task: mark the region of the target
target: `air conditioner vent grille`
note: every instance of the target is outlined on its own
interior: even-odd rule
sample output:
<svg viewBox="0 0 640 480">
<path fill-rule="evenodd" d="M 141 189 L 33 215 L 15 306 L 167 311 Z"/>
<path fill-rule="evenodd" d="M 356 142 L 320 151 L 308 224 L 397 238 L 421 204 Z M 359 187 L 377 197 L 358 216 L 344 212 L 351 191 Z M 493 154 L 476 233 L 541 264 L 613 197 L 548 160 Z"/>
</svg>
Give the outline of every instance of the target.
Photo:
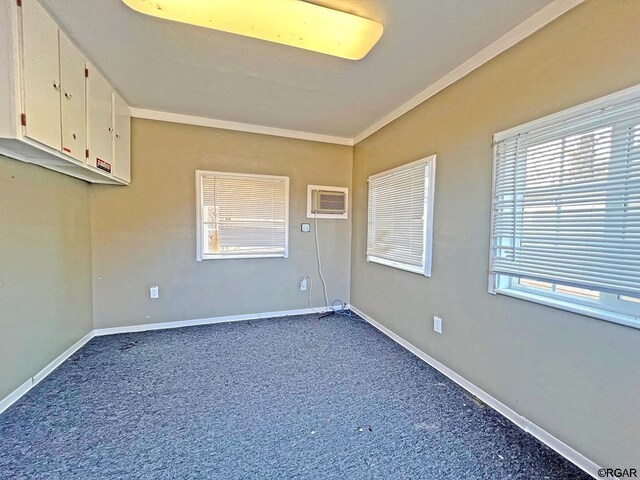
<svg viewBox="0 0 640 480">
<path fill-rule="evenodd" d="M 307 213 L 309 218 L 317 217 L 318 218 L 347 218 L 348 204 L 348 189 L 343 187 L 330 187 L 309 185 L 308 190 Z"/>
<path fill-rule="evenodd" d="M 312 213 L 345 213 L 345 193 L 340 192 L 314 191 L 314 199 Z"/>
</svg>

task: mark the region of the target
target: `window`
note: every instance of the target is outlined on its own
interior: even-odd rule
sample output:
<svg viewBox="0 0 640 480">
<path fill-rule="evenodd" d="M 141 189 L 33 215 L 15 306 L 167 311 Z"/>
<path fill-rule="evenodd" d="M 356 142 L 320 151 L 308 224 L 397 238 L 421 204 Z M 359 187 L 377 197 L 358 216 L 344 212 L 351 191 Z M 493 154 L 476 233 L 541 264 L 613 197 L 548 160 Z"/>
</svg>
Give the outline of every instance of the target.
<svg viewBox="0 0 640 480">
<path fill-rule="evenodd" d="M 289 178 L 280 176 L 252 175 L 221 172 L 196 171 L 197 208 L 197 260 L 243 258 L 288 257 L 288 200 Z"/>
<path fill-rule="evenodd" d="M 432 226 L 435 167 L 435 155 L 369 177 L 368 214 L 367 261 L 378 263 L 431 277 Z"/>
<path fill-rule="evenodd" d="M 490 290 L 640 328 L 640 88 L 634 88 L 499 134 L 494 137 L 494 172 L 490 280 Z"/>
</svg>

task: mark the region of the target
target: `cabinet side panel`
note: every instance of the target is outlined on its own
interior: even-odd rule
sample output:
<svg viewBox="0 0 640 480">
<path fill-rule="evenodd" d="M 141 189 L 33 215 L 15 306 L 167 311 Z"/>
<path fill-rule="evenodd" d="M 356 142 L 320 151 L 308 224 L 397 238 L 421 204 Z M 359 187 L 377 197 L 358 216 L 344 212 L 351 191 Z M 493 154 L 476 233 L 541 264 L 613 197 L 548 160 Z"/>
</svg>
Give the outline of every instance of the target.
<svg viewBox="0 0 640 480">
<path fill-rule="evenodd" d="M 19 85 L 17 82 L 19 78 L 19 52 L 17 3 L 3 0 L 0 4 L 0 137 L 12 138 L 16 136 L 20 119 L 21 105 Z"/>
</svg>

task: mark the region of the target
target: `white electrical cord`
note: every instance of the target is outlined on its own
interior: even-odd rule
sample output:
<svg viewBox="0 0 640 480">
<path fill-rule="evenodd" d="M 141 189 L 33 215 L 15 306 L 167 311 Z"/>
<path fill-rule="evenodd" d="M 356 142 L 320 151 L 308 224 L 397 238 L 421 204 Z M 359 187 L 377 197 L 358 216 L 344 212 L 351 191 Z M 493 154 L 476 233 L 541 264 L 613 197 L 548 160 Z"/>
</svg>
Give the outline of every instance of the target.
<svg viewBox="0 0 640 480">
<path fill-rule="evenodd" d="M 309 309 L 315 314 L 325 313 L 321 310 L 322 311 L 316 311 L 313 307 L 311 301 L 311 295 L 313 286 L 312 279 L 309 275 L 304 275 L 303 279 L 308 279 L 308 283 L 307 296 Z"/>
<path fill-rule="evenodd" d="M 326 283 L 322 271 L 321 259 L 320 252 L 318 236 L 317 219 L 317 213 L 314 217 L 314 227 L 316 250 L 317 255 L 318 271 L 319 275 L 322 282 L 325 302 L 325 307 L 329 307 L 329 304 Z"/>
<path fill-rule="evenodd" d="M 318 272 L 322 282 L 326 309 L 319 312 L 312 307 L 311 300 L 311 295 L 313 286 L 311 277 L 308 275 L 304 275 L 303 279 L 308 279 L 309 283 L 308 293 L 307 297 L 310 310 L 314 313 L 324 313 L 318 318 L 322 318 L 333 315 L 338 315 L 353 318 L 358 318 L 352 313 L 347 304 L 338 299 L 329 305 L 326 282 L 322 271 L 322 267 L 319 243 L 319 239 L 317 223 L 317 216 L 314 215 L 314 229 L 316 250 L 318 267 Z M 336 304 L 340 306 L 337 308 Z"/>
</svg>

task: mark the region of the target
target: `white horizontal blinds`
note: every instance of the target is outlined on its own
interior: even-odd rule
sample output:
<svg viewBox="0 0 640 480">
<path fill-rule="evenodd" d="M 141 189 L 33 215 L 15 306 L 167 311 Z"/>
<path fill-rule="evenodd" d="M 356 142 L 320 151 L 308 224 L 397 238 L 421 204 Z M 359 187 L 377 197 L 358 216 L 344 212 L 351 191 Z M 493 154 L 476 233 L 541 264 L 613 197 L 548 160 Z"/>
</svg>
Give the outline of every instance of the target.
<svg viewBox="0 0 640 480">
<path fill-rule="evenodd" d="M 284 256 L 286 252 L 287 234 L 287 190 L 286 179 L 256 176 L 239 176 L 220 174 L 206 174 L 202 179 L 203 218 L 204 226 L 204 254 L 225 256 L 262 255 Z"/>
<path fill-rule="evenodd" d="M 496 144 L 493 237 L 492 273 L 552 282 L 618 294 L 627 294 L 638 297 L 640 293 L 640 99 L 598 109 L 561 122 L 502 138 Z"/>
<path fill-rule="evenodd" d="M 382 259 L 408 266 L 420 271 L 425 270 L 425 208 L 428 195 L 427 187 L 428 183 L 427 178 L 428 166 L 424 160 L 374 176 L 369 179 L 367 254 L 370 260 Z"/>
</svg>

